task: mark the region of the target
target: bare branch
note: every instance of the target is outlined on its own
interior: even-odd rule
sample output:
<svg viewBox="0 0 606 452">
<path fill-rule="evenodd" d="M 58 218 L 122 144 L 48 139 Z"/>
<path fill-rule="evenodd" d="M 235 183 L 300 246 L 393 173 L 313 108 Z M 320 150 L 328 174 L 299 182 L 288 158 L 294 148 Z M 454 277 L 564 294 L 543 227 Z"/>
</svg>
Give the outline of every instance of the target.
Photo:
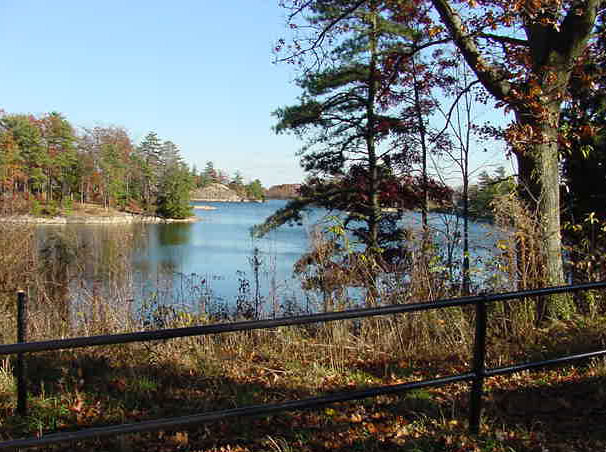
<svg viewBox="0 0 606 452">
<path fill-rule="evenodd" d="M 437 141 L 446 131 L 450 126 L 451 122 L 451 118 L 455 108 L 462 97 L 466 94 L 471 91 L 471 88 L 481 82 L 477 79 L 467 85 L 464 89 L 459 92 L 454 101 L 449 109 L 448 113 L 444 115 L 446 119 L 446 124 L 442 130 L 434 137 L 433 136 L 433 141 Z"/>
<path fill-rule="evenodd" d="M 293 58 L 297 58 L 311 51 L 313 51 L 317 61 L 318 57 L 316 49 L 321 46 L 328 33 L 340 22 L 356 11 L 360 7 L 368 0 L 359 0 L 359 1 L 329 22 L 321 31 L 311 45 L 287 57 L 275 60 L 279 62 L 291 61 Z M 314 2 L 311 0 L 301 5 L 297 10 L 289 15 L 289 21 L 293 19 L 296 15 L 300 14 Z"/>
<path fill-rule="evenodd" d="M 445 44 L 452 40 L 449 38 L 442 39 L 433 41 L 429 41 L 421 45 L 416 44 L 413 46 L 407 49 L 407 51 L 399 54 L 397 59 L 394 65 L 394 68 L 388 79 L 385 87 L 382 91 L 377 98 L 380 99 L 387 94 L 387 92 L 394 81 L 400 72 L 401 65 L 405 59 L 410 58 L 414 56 L 421 51 L 428 48 L 433 46 Z"/>
<path fill-rule="evenodd" d="M 518 46 L 528 47 L 529 43 L 527 40 L 504 36 L 487 33 L 479 33 L 478 36 L 483 38 L 504 44 L 508 44 Z"/>
<path fill-rule="evenodd" d="M 493 96 L 499 100 L 504 100 L 510 92 L 512 87 L 511 83 L 506 80 L 499 68 L 488 63 L 482 56 L 472 36 L 465 32 L 465 28 L 461 18 L 457 12 L 453 10 L 447 0 L 432 0 L 433 5 L 437 10 L 443 23 L 447 28 L 452 38 L 470 67 L 484 86 Z"/>
</svg>

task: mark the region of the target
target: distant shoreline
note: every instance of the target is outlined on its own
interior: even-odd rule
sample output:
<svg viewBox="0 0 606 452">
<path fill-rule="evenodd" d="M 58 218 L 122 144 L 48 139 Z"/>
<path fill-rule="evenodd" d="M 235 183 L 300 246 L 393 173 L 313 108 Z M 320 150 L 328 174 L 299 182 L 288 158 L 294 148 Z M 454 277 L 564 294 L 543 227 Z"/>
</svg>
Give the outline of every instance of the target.
<svg viewBox="0 0 606 452">
<path fill-rule="evenodd" d="M 237 200 L 225 199 L 203 198 L 197 198 L 193 199 L 190 199 L 190 202 L 200 202 L 223 203 L 228 203 L 232 204 L 245 203 L 263 203 L 264 201 L 263 200 L 255 199 L 241 199 Z"/>
<path fill-rule="evenodd" d="M 4 217 L 0 217 L 0 223 L 15 224 L 63 225 L 78 224 L 108 224 L 165 223 L 191 223 L 201 220 L 196 215 L 183 219 L 174 219 L 134 214 L 125 213 L 103 216 L 81 215 L 71 215 L 47 217 L 39 217 L 31 215 L 16 215 Z"/>
<path fill-rule="evenodd" d="M 107 211 L 99 208 L 92 214 L 81 209 L 76 209 L 73 213 L 50 216 L 37 216 L 30 214 L 25 214 L 4 216 L 0 216 L 0 224 L 24 224 L 47 225 L 90 224 L 130 224 L 143 223 L 147 224 L 162 223 L 191 223 L 203 220 L 199 216 L 193 215 L 187 218 L 181 219 L 166 218 L 155 216 L 119 211 L 111 209 Z M 264 201 L 256 200 L 247 200 L 237 201 L 201 199 L 191 199 L 191 203 L 226 203 L 230 204 L 247 203 L 261 203 Z M 192 210 L 211 211 L 217 210 L 219 207 L 213 205 L 203 204 L 201 205 L 192 205 Z"/>
</svg>

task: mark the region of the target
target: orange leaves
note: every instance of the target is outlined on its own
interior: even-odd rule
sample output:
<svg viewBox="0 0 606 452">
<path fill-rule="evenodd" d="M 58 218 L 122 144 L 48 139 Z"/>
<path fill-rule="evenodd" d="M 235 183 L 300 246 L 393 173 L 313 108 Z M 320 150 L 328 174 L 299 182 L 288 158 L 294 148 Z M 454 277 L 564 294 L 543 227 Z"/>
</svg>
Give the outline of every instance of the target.
<svg viewBox="0 0 606 452">
<path fill-rule="evenodd" d="M 511 3 L 511 9 L 516 12 L 521 13 L 532 19 L 540 20 L 541 23 L 546 24 L 551 24 L 556 25 L 558 17 L 559 16 L 553 12 L 558 12 L 562 6 L 562 0 L 517 0 Z"/>
<path fill-rule="evenodd" d="M 444 31 L 444 28 L 441 26 L 431 26 L 427 31 L 428 35 L 432 38 L 435 37 Z"/>
<path fill-rule="evenodd" d="M 596 136 L 596 127 L 592 125 L 586 124 L 587 125 L 582 125 L 579 130 L 579 135 L 582 140 L 587 141 L 591 140 L 592 138 Z"/>
<path fill-rule="evenodd" d="M 532 97 L 536 97 L 541 95 L 543 92 L 541 86 L 534 80 L 529 81 L 528 96 Z"/>
<path fill-rule="evenodd" d="M 506 131 L 505 134 L 507 141 L 514 150 L 515 152 L 519 152 L 523 151 L 525 147 L 531 144 L 536 141 L 535 132 L 532 126 L 528 124 L 523 125 L 515 123 L 509 126 Z"/>
<path fill-rule="evenodd" d="M 174 446 L 178 446 L 183 447 L 187 446 L 189 441 L 189 435 L 187 431 L 179 431 L 172 434 L 167 434 L 163 431 L 160 431 L 158 435 L 160 440 L 161 438 L 164 442 Z M 232 449 L 228 449 L 234 451 L 237 449 Z"/>
<path fill-rule="evenodd" d="M 83 404 L 83 402 L 81 398 L 77 396 L 76 400 L 73 405 L 69 406 L 68 409 L 70 412 L 78 414 L 82 412 Z"/>
<path fill-rule="evenodd" d="M 98 417 L 101 411 L 101 402 L 98 401 L 91 403 L 81 396 L 81 394 L 77 394 L 75 399 L 71 405 L 67 407 L 67 410 L 75 416 L 75 423 L 78 425 L 87 425 Z"/>
<path fill-rule="evenodd" d="M 360 423 L 364 420 L 363 419 L 360 413 L 354 413 L 350 416 L 349 421 L 352 423 Z"/>
</svg>

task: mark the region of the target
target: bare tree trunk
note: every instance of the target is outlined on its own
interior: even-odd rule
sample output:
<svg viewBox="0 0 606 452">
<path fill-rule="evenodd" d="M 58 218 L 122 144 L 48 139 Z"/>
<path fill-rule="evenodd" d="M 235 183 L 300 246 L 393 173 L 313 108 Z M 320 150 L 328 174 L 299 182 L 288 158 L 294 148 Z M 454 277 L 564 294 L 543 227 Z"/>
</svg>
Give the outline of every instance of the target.
<svg viewBox="0 0 606 452">
<path fill-rule="evenodd" d="M 422 192 L 421 206 L 423 237 L 423 253 L 425 255 L 429 242 L 428 207 L 428 185 L 427 162 L 428 153 L 425 123 L 423 118 L 423 114 L 421 110 L 421 101 L 417 76 L 417 68 L 415 60 L 415 56 L 411 58 L 412 66 L 412 72 L 414 92 L 415 112 L 417 123 L 419 130 L 420 141 L 422 153 L 422 183 L 423 187 Z"/>
<path fill-rule="evenodd" d="M 523 115 L 518 115 L 518 122 L 523 126 L 530 126 L 525 129 L 539 135 L 539 139 L 525 150 L 517 153 L 521 194 L 532 212 L 536 212 L 540 220 L 542 248 L 544 267 L 544 285 L 551 286 L 565 285 L 565 281 L 563 268 L 560 215 L 559 173 L 558 162 L 558 137 L 559 103 L 550 106 L 548 117 L 542 121 L 532 120 L 528 121 Z M 569 296 L 551 296 L 546 306 L 547 317 L 551 319 L 560 318 L 569 318 L 574 312 L 574 305 Z M 539 319 L 543 316 L 543 310 L 541 302 L 538 315 Z"/>
<path fill-rule="evenodd" d="M 369 236 L 367 246 L 370 250 L 372 256 L 376 256 L 379 249 L 379 226 L 381 211 L 378 189 L 379 177 L 379 171 L 377 163 L 375 132 L 375 106 L 378 87 L 379 74 L 377 68 L 377 20 L 376 3 L 372 0 L 370 3 L 371 25 L 370 38 L 370 61 L 368 86 L 367 109 L 367 122 L 366 141 L 368 157 L 368 176 L 369 174 L 368 193 L 369 203 L 368 232 Z M 372 305 L 377 303 L 379 295 L 377 285 L 377 278 L 375 266 L 369 269 L 369 293 L 367 297 L 367 304 Z"/>
<path fill-rule="evenodd" d="M 378 247 L 380 204 L 378 193 L 378 173 L 376 149 L 375 136 L 375 102 L 378 89 L 377 53 L 377 38 L 376 5 L 372 1 L 370 7 L 371 8 L 372 20 L 370 36 L 370 60 L 367 105 L 367 121 L 366 142 L 368 157 L 368 171 L 369 175 L 368 194 L 370 205 L 369 220 L 368 224 L 369 230 L 369 238 L 368 245 L 374 252 Z"/>
</svg>

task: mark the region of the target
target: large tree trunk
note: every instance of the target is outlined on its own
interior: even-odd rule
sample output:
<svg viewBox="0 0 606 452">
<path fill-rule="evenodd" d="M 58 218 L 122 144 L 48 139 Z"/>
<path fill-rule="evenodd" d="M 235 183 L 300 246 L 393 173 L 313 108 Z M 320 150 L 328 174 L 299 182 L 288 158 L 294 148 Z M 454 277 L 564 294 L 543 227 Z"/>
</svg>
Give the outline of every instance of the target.
<svg viewBox="0 0 606 452">
<path fill-rule="evenodd" d="M 561 240 L 559 174 L 558 161 L 558 130 L 560 106 L 558 102 L 553 102 L 548 108 L 548 112 L 541 119 L 522 114 L 517 114 L 518 125 L 523 129 L 534 136 L 530 137 L 530 144 L 516 153 L 518 162 L 520 189 L 521 196 L 526 202 L 530 212 L 540 219 L 541 248 L 544 280 L 541 285 L 552 286 L 565 285 L 562 257 L 562 244 Z M 543 317 L 545 305 L 547 317 L 551 319 L 560 318 L 568 318 L 574 312 L 574 304 L 570 301 L 570 297 L 562 296 L 549 297 L 548 304 L 539 303 L 539 319 Z"/>
</svg>

